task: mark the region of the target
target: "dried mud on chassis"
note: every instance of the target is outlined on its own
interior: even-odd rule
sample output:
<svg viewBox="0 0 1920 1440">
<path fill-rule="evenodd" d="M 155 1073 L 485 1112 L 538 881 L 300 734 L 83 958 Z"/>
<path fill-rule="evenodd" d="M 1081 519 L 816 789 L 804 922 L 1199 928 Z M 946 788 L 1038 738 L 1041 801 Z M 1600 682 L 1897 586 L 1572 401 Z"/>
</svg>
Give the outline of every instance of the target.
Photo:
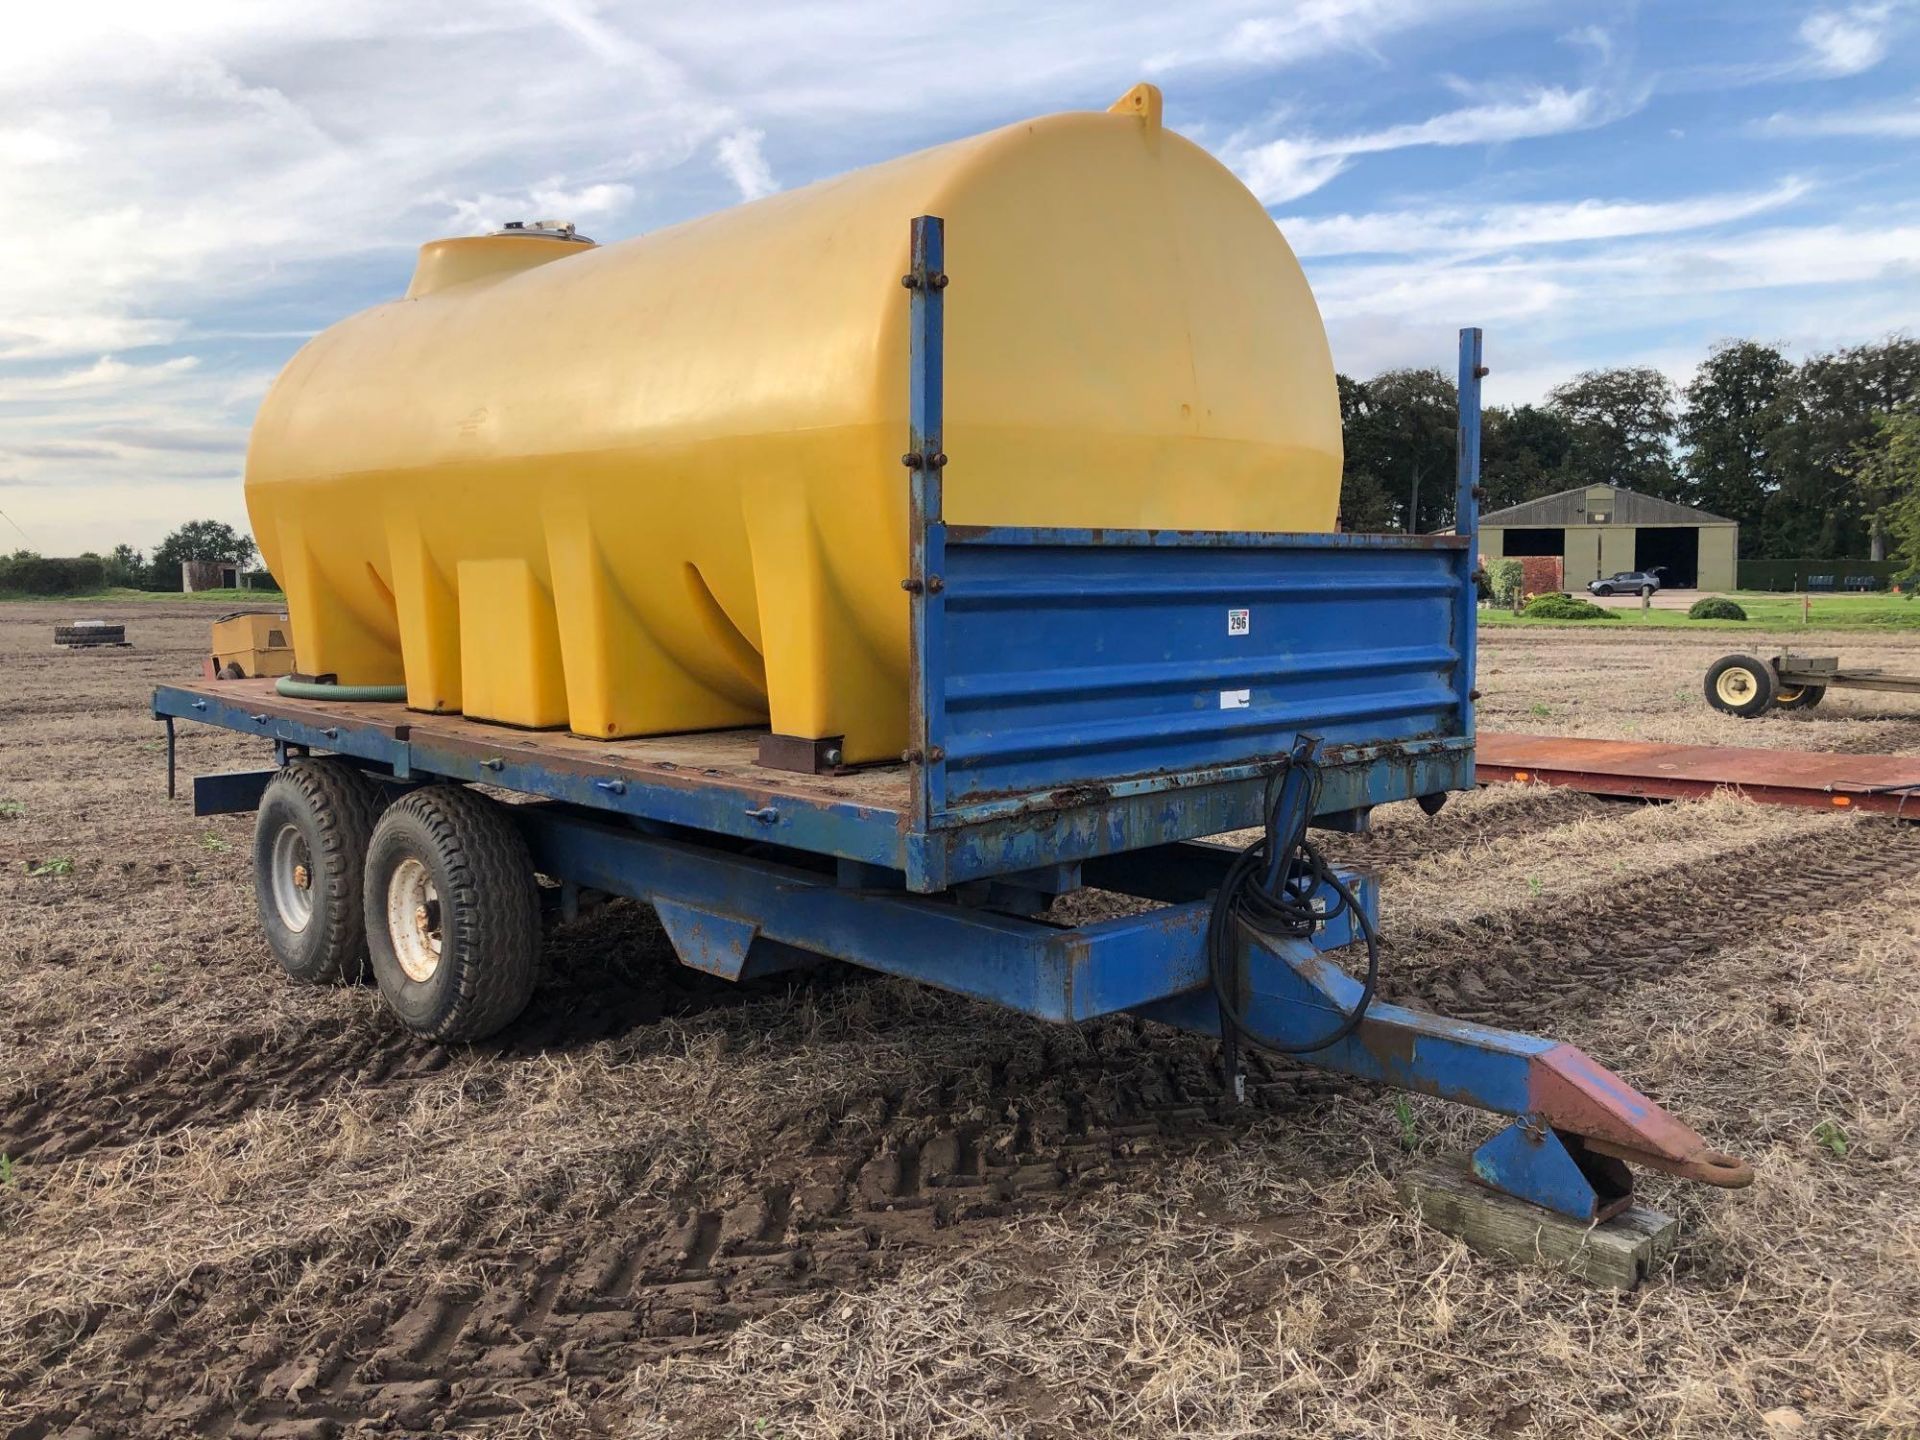
<svg viewBox="0 0 1920 1440">
<path fill-rule="evenodd" d="M 1408 1161 L 1488 1133 L 1484 1118 L 1279 1063 L 1257 1065 L 1248 1106 L 1224 1108 L 1211 1045 L 1129 1020 L 1064 1031 L 846 969 L 734 988 L 676 966 L 652 921 L 626 905 L 551 935 L 535 1009 L 496 1044 L 443 1050 L 400 1033 L 369 989 L 296 989 L 270 968 L 253 913 L 245 816 L 198 821 L 162 797 L 159 734 L 143 708 L 151 684 L 193 674 L 209 613 L 186 603 L 130 612 L 134 650 L 72 655 L 47 648 L 52 625 L 82 607 L 0 606 L 0 1142 L 1 1146 L 0 1433 L 13 1434 L 754 1434 L 1754 1434 L 1791 1409 L 1811 1434 L 1911 1434 L 1920 1423 L 1910 1317 L 1920 1311 L 1920 1203 L 1914 1197 L 1920 1022 L 1913 983 L 1920 830 L 1718 802 L 1649 809 L 1516 788 L 1459 799 L 1434 820 L 1398 806 L 1340 855 L 1382 870 L 1391 997 L 1575 1041 L 1758 1165 L 1760 1184 L 1740 1196 L 1650 1185 L 1686 1228 L 1673 1268 L 1626 1300 L 1478 1260 L 1400 1211 L 1387 1179 Z M 1727 638 L 1528 631 L 1483 637 L 1484 726 L 1829 749 L 1920 750 L 1920 703 L 1846 695 L 1813 712 L 1738 723 L 1706 711 L 1698 678 Z M 257 764 L 256 745 L 183 731 L 184 769 Z M 1872 637 L 1848 652 L 1914 669 L 1920 642 Z"/>
</svg>

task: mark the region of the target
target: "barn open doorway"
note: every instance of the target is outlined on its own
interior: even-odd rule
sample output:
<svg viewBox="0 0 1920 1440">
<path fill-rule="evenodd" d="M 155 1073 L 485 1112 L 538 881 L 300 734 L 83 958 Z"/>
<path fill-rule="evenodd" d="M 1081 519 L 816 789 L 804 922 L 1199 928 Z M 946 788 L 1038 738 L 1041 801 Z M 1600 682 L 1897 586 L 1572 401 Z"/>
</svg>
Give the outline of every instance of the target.
<svg viewBox="0 0 1920 1440">
<path fill-rule="evenodd" d="M 1680 526 L 1638 527 L 1635 534 L 1634 569 L 1643 571 L 1660 568 L 1663 588 L 1696 589 L 1698 582 L 1699 552 L 1699 532 L 1697 528 Z"/>
<path fill-rule="evenodd" d="M 1565 552 L 1565 530 L 1561 528 L 1512 528 L 1503 531 L 1503 552 L 1506 557 L 1515 558 L 1538 556 L 1562 556 Z"/>
</svg>

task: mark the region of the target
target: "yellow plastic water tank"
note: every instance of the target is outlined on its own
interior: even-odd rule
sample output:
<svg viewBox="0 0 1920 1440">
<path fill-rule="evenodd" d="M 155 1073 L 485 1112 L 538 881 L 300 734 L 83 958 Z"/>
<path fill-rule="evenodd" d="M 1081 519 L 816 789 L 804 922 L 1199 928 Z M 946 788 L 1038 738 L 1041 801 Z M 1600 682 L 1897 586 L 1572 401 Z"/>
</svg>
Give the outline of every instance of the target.
<svg viewBox="0 0 1920 1440">
<path fill-rule="evenodd" d="M 608 738 L 759 724 L 798 738 L 842 736 L 849 763 L 898 754 L 907 738 L 907 395 L 908 221 L 926 212 L 946 219 L 946 518 L 953 523 L 1328 531 L 1335 524 L 1342 450 L 1334 374 L 1321 320 L 1298 264 L 1262 205 L 1213 157 L 1161 125 L 1159 92 L 1140 85 L 1109 112 L 1056 114 L 938 147 L 631 240 L 596 247 L 561 233 L 519 232 L 427 244 L 407 296 L 336 324 L 297 353 L 262 404 L 247 457 L 247 502 L 264 559 L 286 588 L 302 673 L 335 673 L 344 684 L 404 683 L 411 708 Z"/>
</svg>

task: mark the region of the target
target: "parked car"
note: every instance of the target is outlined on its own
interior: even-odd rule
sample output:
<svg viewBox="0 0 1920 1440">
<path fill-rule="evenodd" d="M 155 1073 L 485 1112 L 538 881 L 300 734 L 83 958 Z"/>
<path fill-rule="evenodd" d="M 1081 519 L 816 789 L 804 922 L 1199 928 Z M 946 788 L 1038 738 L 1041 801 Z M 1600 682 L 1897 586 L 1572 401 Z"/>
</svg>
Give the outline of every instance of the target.
<svg viewBox="0 0 1920 1440">
<path fill-rule="evenodd" d="M 1591 594 L 1598 596 L 1635 593 L 1647 596 L 1661 589 L 1661 571 L 1656 568 L 1648 571 L 1620 572 L 1608 577 L 1590 582 L 1587 587 Z"/>
</svg>

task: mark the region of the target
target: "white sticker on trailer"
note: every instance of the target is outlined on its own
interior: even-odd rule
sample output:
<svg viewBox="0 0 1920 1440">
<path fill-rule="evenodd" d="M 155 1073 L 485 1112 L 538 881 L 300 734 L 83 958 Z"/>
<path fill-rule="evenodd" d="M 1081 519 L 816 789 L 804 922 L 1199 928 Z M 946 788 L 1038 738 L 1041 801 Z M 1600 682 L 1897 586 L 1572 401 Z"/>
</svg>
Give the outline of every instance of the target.
<svg viewBox="0 0 1920 1440">
<path fill-rule="evenodd" d="M 1238 689 L 1219 691 L 1220 708 L 1225 710 L 1250 708 L 1251 698 L 1251 689 Z"/>
<path fill-rule="evenodd" d="M 1229 609 L 1227 613 L 1227 633 L 1231 636 L 1242 636 L 1250 633 L 1250 609 L 1238 608 L 1240 609 Z"/>
</svg>

